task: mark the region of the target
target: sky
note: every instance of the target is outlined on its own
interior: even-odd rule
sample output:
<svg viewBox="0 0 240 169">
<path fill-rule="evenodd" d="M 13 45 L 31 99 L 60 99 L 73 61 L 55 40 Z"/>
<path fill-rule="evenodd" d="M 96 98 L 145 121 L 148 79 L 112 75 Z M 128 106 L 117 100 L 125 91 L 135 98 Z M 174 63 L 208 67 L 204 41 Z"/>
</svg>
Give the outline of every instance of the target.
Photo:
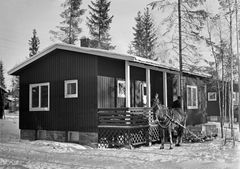
<svg viewBox="0 0 240 169">
<path fill-rule="evenodd" d="M 28 42 L 31 38 L 33 29 L 37 29 L 37 34 L 40 40 L 40 45 L 39 52 L 55 42 L 50 40 L 51 35 L 48 31 L 52 30 L 56 30 L 56 28 L 62 20 L 59 14 L 63 11 L 61 4 L 64 0 L 1 0 L 0 3 L 0 60 L 2 60 L 4 65 L 5 76 L 7 88 L 10 88 L 10 84 L 11 76 L 7 75 L 7 72 L 15 66 L 24 61 L 29 56 L 29 47 Z M 122 53 L 126 53 L 129 45 L 133 38 L 133 28 L 135 25 L 135 18 L 139 10 L 143 11 L 143 9 L 153 0 L 112 0 L 110 8 L 110 14 L 114 16 L 113 20 L 111 24 L 110 34 L 112 37 L 112 44 L 116 45 L 116 51 Z M 82 8 L 87 9 L 82 21 L 81 26 L 83 30 L 80 36 L 88 36 L 89 31 L 86 25 L 86 17 L 89 13 L 88 4 L 90 4 L 90 0 L 83 0 Z"/>
</svg>

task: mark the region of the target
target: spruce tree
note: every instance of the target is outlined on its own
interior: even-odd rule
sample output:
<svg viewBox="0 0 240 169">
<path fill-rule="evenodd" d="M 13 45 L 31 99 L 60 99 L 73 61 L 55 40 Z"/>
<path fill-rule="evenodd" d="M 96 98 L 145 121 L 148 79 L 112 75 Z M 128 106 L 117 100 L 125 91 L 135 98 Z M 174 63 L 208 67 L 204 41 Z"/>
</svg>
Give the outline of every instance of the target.
<svg viewBox="0 0 240 169">
<path fill-rule="evenodd" d="M 144 51 L 143 53 L 144 49 L 143 47 L 144 37 L 143 39 L 144 35 L 144 29 L 143 22 L 143 18 L 140 11 L 137 13 L 137 17 L 135 18 L 136 24 L 135 28 L 134 26 L 133 29 L 134 31 L 133 36 L 134 34 L 133 46 L 136 52 L 135 51 L 135 55 L 142 57 L 144 57 Z"/>
<path fill-rule="evenodd" d="M 39 37 L 38 39 L 36 29 L 33 29 L 33 35 L 29 41 L 29 47 L 30 45 L 29 50 L 30 51 L 29 56 L 31 57 L 36 54 L 39 48 L 40 42 Z"/>
<path fill-rule="evenodd" d="M 143 18 L 144 34 L 144 43 L 143 47 L 144 51 L 144 57 L 146 58 L 153 59 L 153 58 L 155 54 L 154 50 L 156 41 L 156 36 L 154 28 L 154 26 L 149 10 L 149 8 L 146 8 L 144 14 Z"/>
<path fill-rule="evenodd" d="M 5 84 L 4 72 L 3 67 L 3 63 L 4 62 L 0 61 L 0 86 L 4 88 L 6 87 Z"/>
<path fill-rule="evenodd" d="M 10 93 L 12 95 L 13 99 L 13 106 L 12 104 L 13 111 L 16 111 L 18 107 L 17 106 L 19 98 L 19 77 L 17 76 L 13 76 L 15 77 L 12 77 L 11 81 L 11 85 L 12 89 Z"/>
<path fill-rule="evenodd" d="M 140 11 L 138 13 L 136 19 L 135 17 L 136 25 L 133 29 L 134 31 L 133 36 L 134 34 L 134 39 L 132 43 L 135 50 L 136 52 L 134 53 L 138 56 L 146 58 L 153 59 L 155 53 L 154 52 L 154 51 L 156 40 L 157 39 L 155 33 L 154 29 L 154 25 L 148 8 L 146 8 L 143 15 L 142 15 Z"/>
<path fill-rule="evenodd" d="M 110 28 L 110 24 L 112 21 L 113 16 L 109 16 L 108 12 L 109 12 L 110 9 L 109 9 L 111 2 L 109 2 L 106 0 L 96 0 L 96 2 L 91 1 L 91 5 L 88 5 L 91 11 L 90 12 L 90 17 L 87 17 L 87 24 L 89 28 L 91 37 L 92 38 L 91 42 L 90 47 L 97 48 L 106 49 L 104 50 L 114 49 L 115 47 L 111 45 L 111 38 L 109 32 Z"/>
<path fill-rule="evenodd" d="M 50 30 L 50 32 L 53 36 L 53 39 L 57 39 L 65 43 L 70 44 L 75 44 L 78 39 L 79 39 L 79 35 L 82 31 L 82 30 L 79 26 L 79 25 L 82 21 L 81 16 L 85 13 L 85 9 L 82 9 L 80 8 L 82 4 L 82 0 L 65 0 L 65 1 L 62 5 L 62 6 L 65 10 L 59 15 L 64 19 L 60 24 L 62 26 L 58 26 L 55 28 L 59 29 L 58 31 Z"/>
<path fill-rule="evenodd" d="M 128 54 L 133 55 L 134 55 L 133 45 L 131 44 L 127 47 L 129 48 L 127 52 Z"/>
</svg>

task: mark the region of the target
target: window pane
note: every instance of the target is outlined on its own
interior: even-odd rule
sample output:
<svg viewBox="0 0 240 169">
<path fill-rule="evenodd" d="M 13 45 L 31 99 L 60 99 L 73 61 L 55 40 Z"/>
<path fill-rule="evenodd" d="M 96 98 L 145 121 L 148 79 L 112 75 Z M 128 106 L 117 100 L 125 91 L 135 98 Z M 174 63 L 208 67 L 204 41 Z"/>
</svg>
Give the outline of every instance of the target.
<svg viewBox="0 0 240 169">
<path fill-rule="evenodd" d="M 48 86 L 41 86 L 41 106 L 42 108 L 47 107 L 48 107 Z"/>
<path fill-rule="evenodd" d="M 187 106 L 191 106 L 192 105 L 191 102 L 192 98 L 191 97 L 191 88 L 189 86 L 187 89 Z"/>
<path fill-rule="evenodd" d="M 144 88 L 144 95 L 147 95 L 147 91 L 145 85 Z"/>
<path fill-rule="evenodd" d="M 38 107 L 39 107 L 39 88 L 37 85 L 36 87 L 32 87 L 32 106 L 33 108 Z"/>
<path fill-rule="evenodd" d="M 76 94 L 76 83 L 68 83 L 67 86 L 67 94 Z"/>
<path fill-rule="evenodd" d="M 192 88 L 193 94 L 193 106 L 197 106 L 197 92 L 196 88 Z"/>
</svg>

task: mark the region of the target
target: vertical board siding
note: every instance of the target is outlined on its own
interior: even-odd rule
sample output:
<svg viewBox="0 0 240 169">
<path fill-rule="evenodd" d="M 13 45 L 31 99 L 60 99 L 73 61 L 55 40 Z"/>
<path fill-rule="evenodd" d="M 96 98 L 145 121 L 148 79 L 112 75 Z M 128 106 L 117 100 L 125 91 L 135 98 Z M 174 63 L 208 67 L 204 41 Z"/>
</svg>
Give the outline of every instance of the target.
<svg viewBox="0 0 240 169">
<path fill-rule="evenodd" d="M 110 77 L 108 77 L 98 76 L 98 108 L 114 108 L 115 106 L 115 88 L 115 79 Z"/>
<path fill-rule="evenodd" d="M 97 65 L 96 56 L 78 53 L 60 50 L 57 50 L 48 54 L 30 65 L 20 72 L 19 72 L 21 80 L 20 81 L 20 129 L 35 129 L 58 130 L 88 131 L 97 131 L 97 119 L 96 115 L 97 103 L 97 88 L 96 90 L 97 82 Z M 39 111 L 35 112 L 29 111 L 29 84 L 36 83 L 42 83 L 45 82 L 50 82 L 50 111 Z M 73 80 L 78 79 L 78 98 L 64 98 L 64 80 Z"/>
<path fill-rule="evenodd" d="M 169 73 L 167 73 L 167 101 L 168 105 L 167 106 L 171 108 L 173 103 L 173 94 L 174 96 L 173 89 L 173 79 L 174 75 Z"/>
<path fill-rule="evenodd" d="M 184 75 L 183 79 L 184 83 L 184 110 L 186 110 L 188 118 L 187 119 L 187 125 L 191 125 L 200 124 L 206 121 L 206 111 L 207 107 L 206 102 L 207 96 L 205 88 L 205 83 L 202 78 L 201 80 L 199 77 L 187 75 Z M 187 85 L 197 86 L 198 98 L 198 108 L 196 109 L 188 109 L 187 106 Z"/>
<path fill-rule="evenodd" d="M 108 108 L 121 107 L 125 107 L 125 98 L 121 98 L 117 97 L 117 78 L 110 77 L 98 76 L 98 108 Z"/>
<path fill-rule="evenodd" d="M 158 71 L 151 70 L 150 79 L 151 77 L 150 81 L 151 79 L 151 99 L 153 100 L 156 93 L 158 93 L 160 102 L 161 102 L 162 105 L 164 101 L 163 86 L 163 73 Z"/>
<path fill-rule="evenodd" d="M 117 78 L 125 79 L 125 61 L 113 59 L 101 57 L 99 57 L 97 58 L 98 62 L 98 76 L 112 77 Z"/>
<path fill-rule="evenodd" d="M 144 107 L 143 101 L 142 84 L 145 83 L 146 83 L 146 69 L 138 67 L 132 66 L 130 66 L 130 82 L 131 80 L 130 87 L 130 91 L 131 103 L 131 107 Z"/>
<path fill-rule="evenodd" d="M 106 108 L 121 107 L 125 107 L 125 98 L 121 98 L 117 97 L 117 81 L 120 80 L 125 80 L 125 62 L 121 60 L 111 59 L 109 58 L 99 57 L 97 58 L 98 62 L 98 74 L 97 81 L 98 103 L 98 108 Z"/>
</svg>

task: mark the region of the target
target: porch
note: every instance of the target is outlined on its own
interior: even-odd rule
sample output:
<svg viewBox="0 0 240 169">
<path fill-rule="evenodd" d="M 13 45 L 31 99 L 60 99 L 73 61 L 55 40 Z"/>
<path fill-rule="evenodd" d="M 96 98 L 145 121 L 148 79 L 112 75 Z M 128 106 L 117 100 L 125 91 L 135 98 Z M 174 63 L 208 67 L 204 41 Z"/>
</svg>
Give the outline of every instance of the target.
<svg viewBox="0 0 240 169">
<path fill-rule="evenodd" d="M 154 123 L 153 116 L 152 108 L 148 108 L 104 108 L 98 109 L 98 148 L 116 147 L 127 146 L 132 148 L 132 146 L 143 145 L 143 144 L 147 145 L 151 145 L 151 143 L 160 140 L 159 133 L 158 125 Z"/>
</svg>

